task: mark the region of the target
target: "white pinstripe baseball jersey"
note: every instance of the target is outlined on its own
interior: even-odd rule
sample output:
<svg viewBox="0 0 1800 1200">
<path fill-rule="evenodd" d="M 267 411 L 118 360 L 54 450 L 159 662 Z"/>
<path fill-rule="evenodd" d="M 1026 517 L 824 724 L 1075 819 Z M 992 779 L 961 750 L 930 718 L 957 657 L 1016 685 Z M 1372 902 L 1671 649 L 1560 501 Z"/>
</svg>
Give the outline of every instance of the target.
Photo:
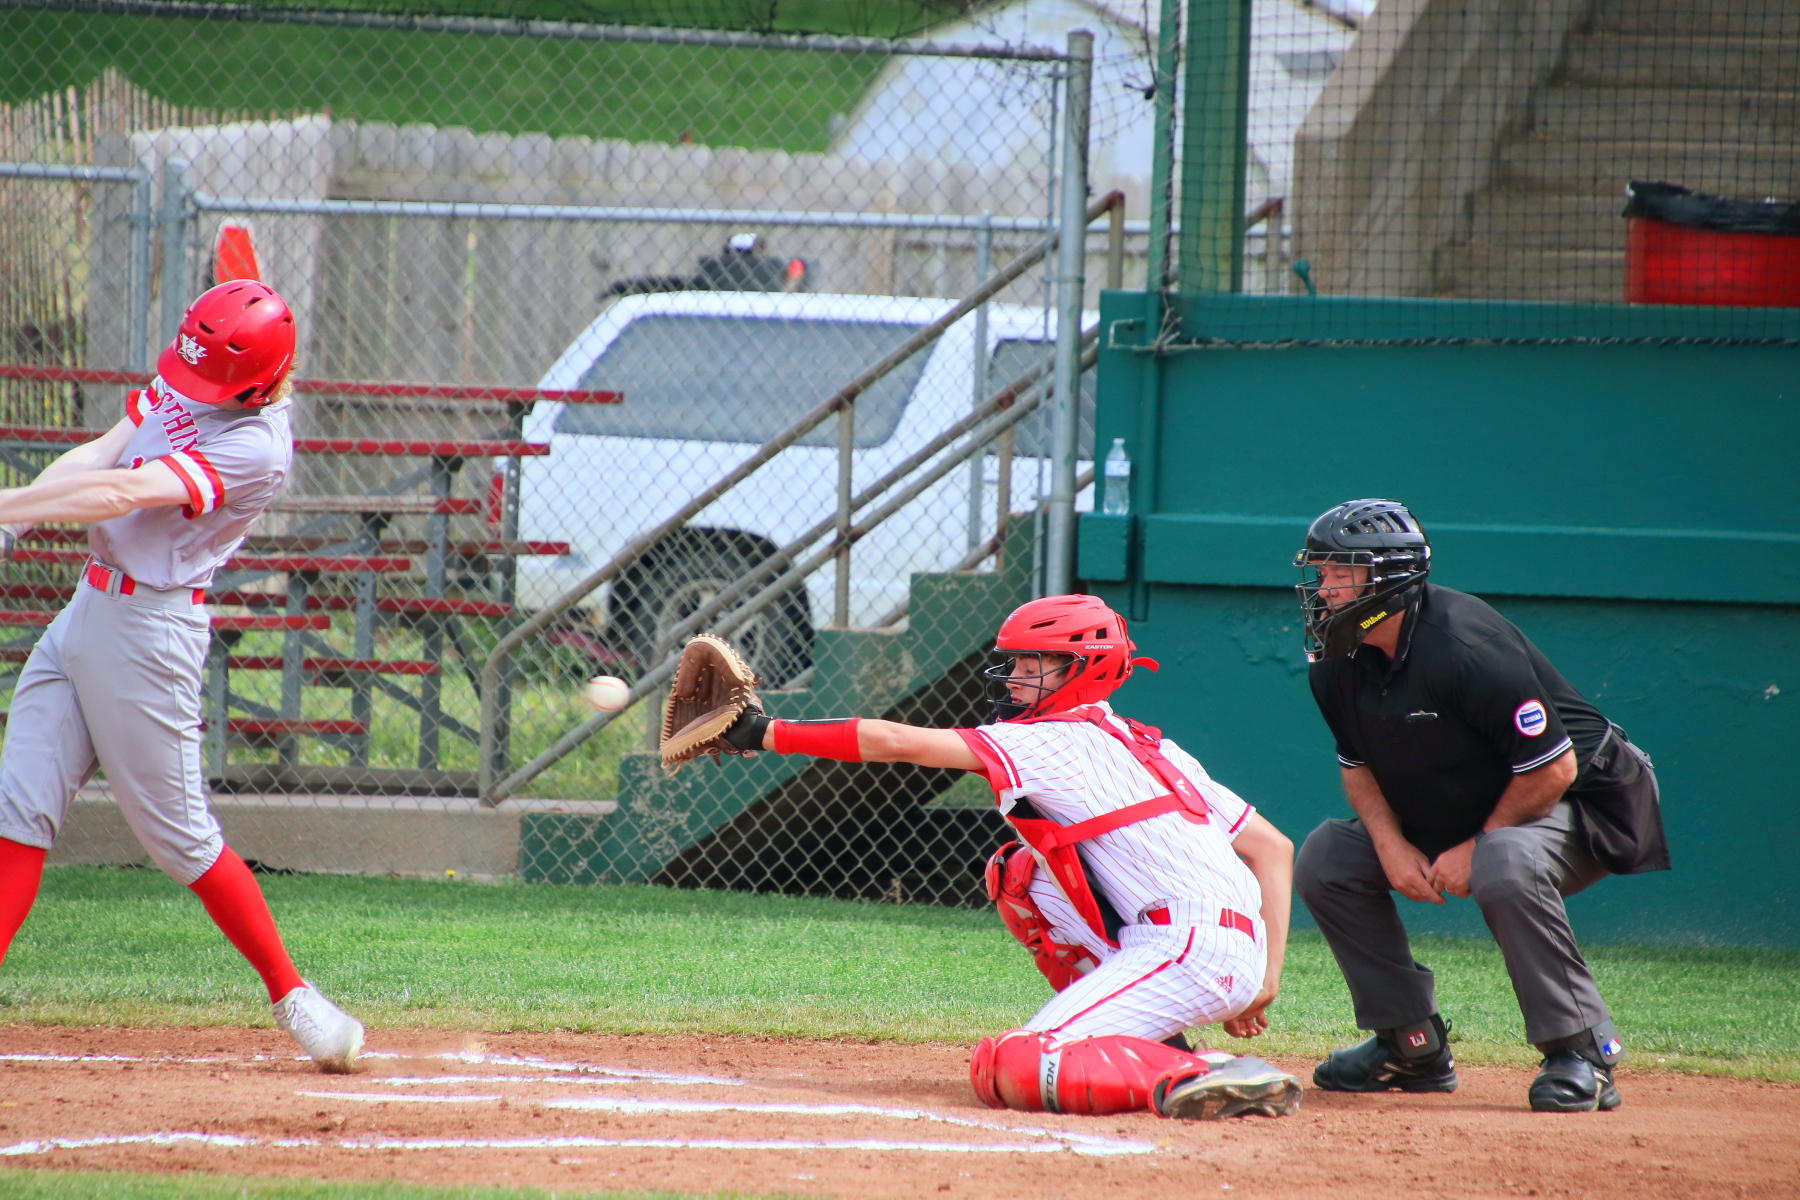
<svg viewBox="0 0 1800 1200">
<path fill-rule="evenodd" d="M 97 559 L 123 570 L 142 585 L 161 590 L 206 587 L 284 486 L 293 458 L 289 400 L 252 411 L 226 411 L 179 396 L 158 377 L 146 391 L 127 393 L 126 414 L 137 427 L 117 466 L 133 469 L 159 459 L 167 463 L 186 487 L 190 501 L 185 505 L 144 508 L 89 527 L 89 547 Z"/>
<path fill-rule="evenodd" d="M 1143 911 L 1176 901 L 1198 902 L 1202 908 L 1222 907 L 1254 917 L 1262 910 L 1261 888 L 1249 868 L 1236 855 L 1231 844 L 1255 810 L 1229 789 L 1212 780 L 1197 761 L 1166 738 L 1160 751 L 1204 796 L 1212 813 L 1206 825 L 1194 824 L 1178 813 L 1166 813 L 1104 833 L 1078 845 L 1089 879 L 1127 923 L 1136 922 Z M 1066 826 L 1166 794 L 1168 790 L 1115 737 L 1079 721 L 980 725 L 968 741 L 985 763 L 1003 813 L 1024 796 L 1041 816 Z M 1104 704 L 1110 721 L 1124 727 Z"/>
</svg>

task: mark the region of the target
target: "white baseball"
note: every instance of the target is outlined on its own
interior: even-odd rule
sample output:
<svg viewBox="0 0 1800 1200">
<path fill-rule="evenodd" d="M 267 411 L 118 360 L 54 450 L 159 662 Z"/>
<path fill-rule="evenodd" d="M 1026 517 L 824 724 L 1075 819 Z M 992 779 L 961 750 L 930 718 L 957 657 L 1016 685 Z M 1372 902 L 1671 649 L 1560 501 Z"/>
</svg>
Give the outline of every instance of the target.
<svg viewBox="0 0 1800 1200">
<path fill-rule="evenodd" d="M 629 698 L 630 686 L 617 677 L 601 676 L 589 680 L 584 686 L 582 692 L 583 698 L 594 708 L 603 712 L 613 712 L 624 708 Z"/>
</svg>

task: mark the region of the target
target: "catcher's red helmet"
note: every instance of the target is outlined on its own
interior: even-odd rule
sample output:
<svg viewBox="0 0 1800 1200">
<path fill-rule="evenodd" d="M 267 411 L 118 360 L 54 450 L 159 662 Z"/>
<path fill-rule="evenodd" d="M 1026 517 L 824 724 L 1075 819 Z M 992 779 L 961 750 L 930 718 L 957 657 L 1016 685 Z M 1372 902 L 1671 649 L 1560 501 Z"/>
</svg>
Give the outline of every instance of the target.
<svg viewBox="0 0 1800 1200">
<path fill-rule="evenodd" d="M 1071 656 L 1067 677 L 1056 689 L 1039 686 L 1040 697 L 1034 704 L 1020 705 L 1004 692 L 1006 699 L 995 703 L 1004 719 L 1018 719 L 1065 711 L 1105 699 L 1129 677 L 1135 664 L 1157 669 L 1154 659 L 1131 657 L 1135 647 L 1129 638 L 1126 620 L 1096 597 L 1080 594 L 1044 597 L 1018 607 L 1003 623 L 996 639 L 995 650 L 1003 655 L 1052 654 Z M 1009 662 L 990 668 L 986 675 L 1003 687 L 1011 678 Z"/>
<path fill-rule="evenodd" d="M 297 340 L 293 315 L 281 297 L 264 283 L 236 279 L 211 288 L 196 299 L 184 315 L 176 338 L 160 355 L 156 367 L 166 384 L 186 398 L 210 405 L 237 399 L 252 408 L 268 404 L 292 364 Z"/>
</svg>

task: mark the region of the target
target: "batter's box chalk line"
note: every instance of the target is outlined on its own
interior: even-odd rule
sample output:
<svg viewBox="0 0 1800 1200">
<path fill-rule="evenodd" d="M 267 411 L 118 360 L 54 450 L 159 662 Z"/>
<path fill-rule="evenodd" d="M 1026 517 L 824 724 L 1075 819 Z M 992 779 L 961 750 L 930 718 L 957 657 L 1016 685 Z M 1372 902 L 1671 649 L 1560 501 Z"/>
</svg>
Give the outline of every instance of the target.
<svg viewBox="0 0 1800 1200">
<path fill-rule="evenodd" d="M 684 1101 L 589 1096 L 538 1101 L 543 1107 L 631 1114 L 691 1114 L 731 1112 L 788 1116 L 859 1117 L 934 1123 L 1006 1135 L 1017 1140 L 974 1142 L 848 1138 L 844 1139 L 610 1138 L 577 1135 L 517 1138 L 386 1138 L 327 1141 L 306 1138 L 266 1139 L 254 1136 L 192 1132 L 162 1132 L 27 1140 L 0 1148 L 3 1157 L 127 1145 L 191 1145 L 225 1149 L 334 1147 L 344 1150 L 506 1150 L 632 1148 L 820 1151 L 839 1150 L 979 1154 L 1026 1154 L 1070 1152 L 1086 1156 L 1152 1155 L 1158 1149 L 1150 1143 L 1073 1131 L 1000 1123 L 927 1110 L 847 1103 Z M 584 1082 L 747 1087 L 747 1080 L 609 1067 L 598 1064 L 519 1056 L 458 1052 L 425 1056 L 429 1059 L 533 1071 L 539 1074 L 407 1076 L 371 1077 L 368 1082 L 397 1087 L 467 1083 L 485 1086 Z M 503 1099 L 499 1093 L 431 1095 L 307 1090 L 294 1093 L 311 1098 L 374 1103 L 489 1103 Z M 231 1059 L 81 1055 L 0 1055 L 0 1061 L 214 1063 Z M 360 1057 L 392 1060 L 419 1057 L 378 1051 Z"/>
<path fill-rule="evenodd" d="M 840 1150 L 980 1154 L 1025 1154 L 1070 1152 L 1086 1156 L 1155 1154 L 1157 1148 L 1146 1143 L 1021 1128 L 1009 1132 L 1040 1135 L 1047 1140 L 981 1143 L 934 1141 L 901 1141 L 875 1138 L 833 1139 L 611 1138 L 580 1136 L 466 1139 L 454 1138 L 345 1140 L 334 1143 L 310 1139 L 266 1139 L 249 1136 L 187 1132 L 166 1132 L 29 1140 L 0 1148 L 0 1156 L 9 1157 L 64 1151 L 132 1145 L 172 1146 L 187 1145 L 229 1149 L 334 1147 L 344 1150 L 507 1150 L 633 1148 L 814 1151 Z"/>
</svg>

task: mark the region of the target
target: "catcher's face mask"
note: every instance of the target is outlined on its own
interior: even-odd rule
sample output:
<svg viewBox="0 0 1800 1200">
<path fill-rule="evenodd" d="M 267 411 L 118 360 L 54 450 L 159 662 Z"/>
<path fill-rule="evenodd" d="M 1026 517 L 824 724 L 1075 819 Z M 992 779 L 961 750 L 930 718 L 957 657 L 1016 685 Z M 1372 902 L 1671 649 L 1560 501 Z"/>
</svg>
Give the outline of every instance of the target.
<svg viewBox="0 0 1800 1200">
<path fill-rule="evenodd" d="M 1070 654 L 1002 654 L 1002 660 L 982 673 L 989 682 L 987 702 L 996 721 L 1013 720 L 1031 710 L 1067 683 L 1070 668 L 1078 661 L 1078 656 Z"/>
</svg>

